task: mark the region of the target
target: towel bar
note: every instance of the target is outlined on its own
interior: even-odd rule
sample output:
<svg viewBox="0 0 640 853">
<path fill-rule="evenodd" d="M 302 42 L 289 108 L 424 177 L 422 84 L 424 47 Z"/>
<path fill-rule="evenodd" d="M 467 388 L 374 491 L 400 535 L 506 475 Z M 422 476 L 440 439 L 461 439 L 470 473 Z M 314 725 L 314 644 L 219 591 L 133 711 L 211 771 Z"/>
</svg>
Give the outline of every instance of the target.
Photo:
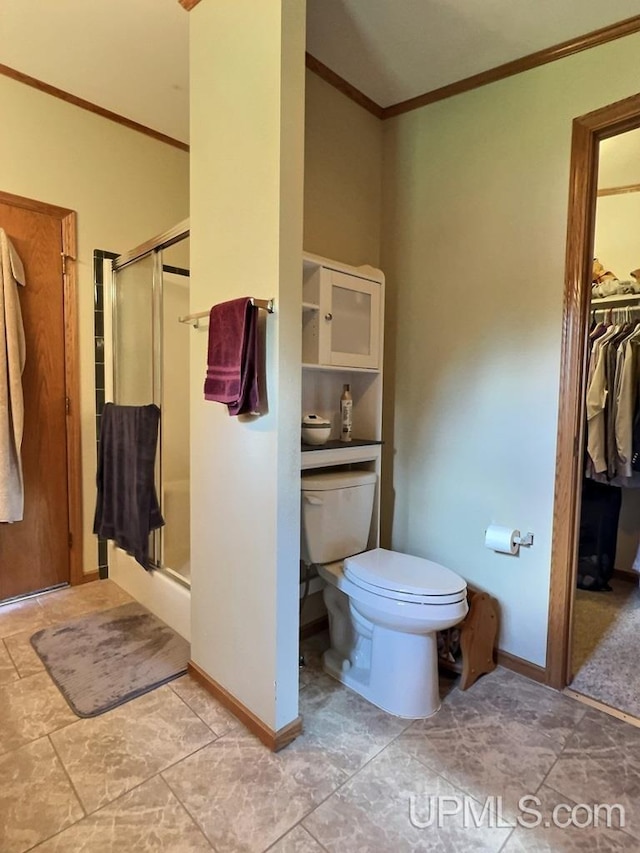
<svg viewBox="0 0 640 853">
<path fill-rule="evenodd" d="M 199 320 L 210 317 L 210 311 L 204 311 L 177 317 L 179 323 L 191 323 L 195 329 L 199 327 Z M 274 299 L 260 299 L 251 297 L 250 301 L 252 305 L 269 313 L 274 313 Z"/>
</svg>

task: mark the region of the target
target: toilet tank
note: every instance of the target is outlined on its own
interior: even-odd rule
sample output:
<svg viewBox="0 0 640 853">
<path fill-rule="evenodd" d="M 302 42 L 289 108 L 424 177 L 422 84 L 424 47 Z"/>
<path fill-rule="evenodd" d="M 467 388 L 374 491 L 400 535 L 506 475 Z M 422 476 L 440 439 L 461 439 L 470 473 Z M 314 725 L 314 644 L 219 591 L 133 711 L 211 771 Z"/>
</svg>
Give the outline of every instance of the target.
<svg viewBox="0 0 640 853">
<path fill-rule="evenodd" d="M 374 472 L 362 471 L 333 471 L 302 474 L 301 517 L 301 557 L 305 562 L 322 564 L 340 560 L 361 552 L 367 548 L 372 516 L 377 476 Z"/>
</svg>

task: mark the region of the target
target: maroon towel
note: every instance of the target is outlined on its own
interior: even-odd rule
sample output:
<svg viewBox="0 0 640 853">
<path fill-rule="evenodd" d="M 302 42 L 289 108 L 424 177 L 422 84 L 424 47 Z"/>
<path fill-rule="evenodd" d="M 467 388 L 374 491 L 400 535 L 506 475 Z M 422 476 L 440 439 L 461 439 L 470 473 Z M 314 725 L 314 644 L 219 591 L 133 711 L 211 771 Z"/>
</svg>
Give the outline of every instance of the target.
<svg viewBox="0 0 640 853">
<path fill-rule="evenodd" d="M 252 305 L 249 296 L 215 305 L 210 311 L 207 375 L 204 386 L 205 399 L 226 404 L 231 415 L 236 415 L 259 411 L 258 375 L 258 336 L 257 309 Z"/>
</svg>

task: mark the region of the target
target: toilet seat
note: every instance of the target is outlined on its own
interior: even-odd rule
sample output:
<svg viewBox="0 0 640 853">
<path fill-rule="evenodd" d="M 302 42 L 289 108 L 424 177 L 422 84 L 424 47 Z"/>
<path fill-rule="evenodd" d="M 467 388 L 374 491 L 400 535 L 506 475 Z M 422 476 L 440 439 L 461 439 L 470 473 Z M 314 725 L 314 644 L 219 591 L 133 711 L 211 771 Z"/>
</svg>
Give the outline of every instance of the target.
<svg viewBox="0 0 640 853">
<path fill-rule="evenodd" d="M 344 562 L 343 572 L 346 579 L 359 588 L 382 597 L 418 604 L 427 604 L 433 606 L 459 603 L 466 595 L 466 582 L 449 569 L 434 562 L 421 558 L 377 548 L 348 558 Z"/>
</svg>

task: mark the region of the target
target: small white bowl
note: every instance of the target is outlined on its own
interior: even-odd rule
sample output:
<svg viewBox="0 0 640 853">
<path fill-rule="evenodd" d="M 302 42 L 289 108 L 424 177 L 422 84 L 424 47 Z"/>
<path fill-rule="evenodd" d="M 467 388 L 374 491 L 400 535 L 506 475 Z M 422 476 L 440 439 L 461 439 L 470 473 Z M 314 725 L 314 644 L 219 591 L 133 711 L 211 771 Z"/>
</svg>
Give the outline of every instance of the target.
<svg viewBox="0 0 640 853">
<path fill-rule="evenodd" d="M 316 446 L 325 444 L 329 439 L 331 431 L 331 425 L 329 421 L 315 414 L 311 414 L 304 417 L 301 425 L 302 442 L 306 444 Z"/>
</svg>

